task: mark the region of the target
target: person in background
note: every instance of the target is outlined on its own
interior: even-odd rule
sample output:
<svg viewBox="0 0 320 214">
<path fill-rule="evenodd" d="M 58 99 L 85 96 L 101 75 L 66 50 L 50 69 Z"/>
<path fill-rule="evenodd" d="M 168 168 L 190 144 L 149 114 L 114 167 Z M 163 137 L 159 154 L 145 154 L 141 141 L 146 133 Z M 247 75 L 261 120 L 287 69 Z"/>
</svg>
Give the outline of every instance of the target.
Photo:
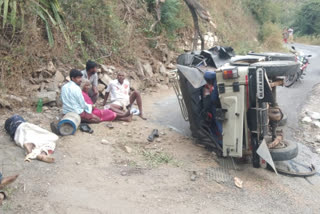
<svg viewBox="0 0 320 214">
<path fill-rule="evenodd" d="M 92 86 L 89 91 L 88 94 L 91 99 L 94 102 L 92 103 L 96 103 L 97 100 L 99 95 L 98 86 L 98 80 L 97 69 L 98 65 L 95 62 L 88 60 L 86 64 L 86 69 L 80 72 L 83 74 L 83 79 L 85 79 L 89 80 Z"/>
<path fill-rule="evenodd" d="M 147 120 L 146 119 L 143 114 L 142 101 L 142 100 L 141 96 L 139 92 L 135 90 L 130 88 L 130 86 L 129 81 L 125 79 L 125 75 L 123 72 L 119 72 L 117 76 L 117 79 L 111 81 L 106 90 L 106 92 L 103 104 L 105 106 L 109 97 L 110 93 L 111 95 L 111 102 L 110 107 L 120 110 L 130 109 L 133 103 L 136 101 L 139 109 L 139 115 L 143 120 Z"/>
<path fill-rule="evenodd" d="M 100 118 L 93 114 L 92 115 L 92 110 L 93 106 L 91 104 L 87 104 L 84 99 L 81 88 L 80 87 L 82 81 L 82 77 L 83 75 L 79 70 L 73 69 L 70 72 L 70 77 L 71 81 L 70 81 L 62 87 L 61 92 L 61 98 L 63 105 L 63 114 L 66 114 L 70 112 L 73 112 L 80 115 L 82 122 L 92 123 L 96 123 L 100 122 Z"/>
<path fill-rule="evenodd" d="M 287 43 L 288 42 L 289 32 L 288 34 L 288 29 L 286 28 L 284 28 L 283 33 L 282 32 L 284 42 Z"/>
<path fill-rule="evenodd" d="M 288 29 L 288 34 L 289 36 L 288 41 L 289 43 L 293 43 L 294 41 L 293 34 L 294 30 L 291 28 Z"/>
<path fill-rule="evenodd" d="M 203 101 L 203 106 L 206 113 L 206 117 L 213 135 L 217 140 L 220 145 L 222 145 L 222 123 L 216 119 L 216 109 L 221 107 L 216 80 L 216 74 L 215 72 L 207 71 L 204 75 L 204 79 L 206 80 L 206 84 L 203 89 L 203 95 L 202 93 Z"/>
<path fill-rule="evenodd" d="M 112 107 L 109 109 L 99 109 L 95 107 L 91 99 L 88 94 L 89 89 L 90 91 L 91 85 L 91 84 L 89 80 L 84 80 L 81 85 L 82 92 L 84 99 L 87 104 L 93 105 L 93 107 L 92 114 L 93 114 L 100 118 L 101 121 L 108 121 L 119 120 L 129 122 L 131 122 L 132 118 L 132 113 L 131 115 L 129 110 L 125 113 L 117 111 L 117 109 L 113 109 Z"/>
</svg>

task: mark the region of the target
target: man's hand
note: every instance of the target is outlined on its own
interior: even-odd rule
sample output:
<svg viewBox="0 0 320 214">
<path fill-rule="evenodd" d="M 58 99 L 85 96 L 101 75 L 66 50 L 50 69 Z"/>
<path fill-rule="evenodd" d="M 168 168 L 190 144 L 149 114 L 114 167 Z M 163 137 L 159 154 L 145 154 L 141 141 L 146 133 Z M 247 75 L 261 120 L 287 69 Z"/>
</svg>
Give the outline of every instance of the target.
<svg viewBox="0 0 320 214">
<path fill-rule="evenodd" d="M 103 103 L 103 106 L 105 106 L 109 96 L 109 92 L 106 92 Z"/>
<path fill-rule="evenodd" d="M 99 92 L 98 91 L 97 87 L 93 87 L 93 91 L 94 95 L 98 95 Z"/>
</svg>

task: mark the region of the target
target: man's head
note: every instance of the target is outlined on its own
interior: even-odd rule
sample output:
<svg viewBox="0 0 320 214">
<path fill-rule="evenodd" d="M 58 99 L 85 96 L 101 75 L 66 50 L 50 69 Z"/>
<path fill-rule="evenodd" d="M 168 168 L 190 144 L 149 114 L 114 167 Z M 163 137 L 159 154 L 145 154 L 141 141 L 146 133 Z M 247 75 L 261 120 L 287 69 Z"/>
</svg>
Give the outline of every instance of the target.
<svg viewBox="0 0 320 214">
<path fill-rule="evenodd" d="M 85 79 L 81 84 L 81 86 L 80 86 L 82 90 L 83 91 L 87 93 L 88 93 L 91 87 L 91 82 L 89 80 Z"/>
<path fill-rule="evenodd" d="M 98 71 L 97 70 L 98 65 L 94 62 L 90 60 L 88 60 L 86 64 L 86 71 L 90 73 L 94 74 Z"/>
<path fill-rule="evenodd" d="M 124 72 L 119 72 L 117 76 L 117 78 L 120 84 L 123 84 L 125 77 L 125 76 Z"/>
<path fill-rule="evenodd" d="M 215 72 L 211 72 L 207 71 L 206 73 L 205 71 L 204 78 L 208 84 L 209 84 L 213 85 L 216 80 L 216 74 Z"/>
<path fill-rule="evenodd" d="M 72 69 L 70 72 L 70 79 L 78 85 L 80 86 L 82 81 L 82 77 L 83 75 L 80 71 L 76 69 Z"/>
</svg>

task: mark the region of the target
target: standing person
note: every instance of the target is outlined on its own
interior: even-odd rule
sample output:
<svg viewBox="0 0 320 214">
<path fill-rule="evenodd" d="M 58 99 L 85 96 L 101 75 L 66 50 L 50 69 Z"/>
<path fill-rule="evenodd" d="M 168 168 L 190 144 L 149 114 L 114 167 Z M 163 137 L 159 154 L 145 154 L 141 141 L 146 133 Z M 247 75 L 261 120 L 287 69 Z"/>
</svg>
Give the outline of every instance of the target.
<svg viewBox="0 0 320 214">
<path fill-rule="evenodd" d="M 288 29 L 289 39 L 289 43 L 293 43 L 294 42 L 293 39 L 294 41 L 293 34 L 294 30 L 291 28 Z"/>
<path fill-rule="evenodd" d="M 142 101 L 142 100 L 141 96 L 139 92 L 133 89 L 131 89 L 128 80 L 125 79 L 125 75 L 123 72 L 119 72 L 116 79 L 112 81 L 111 81 L 106 90 L 106 92 L 103 104 L 105 106 L 109 96 L 110 93 L 111 95 L 111 102 L 110 106 L 117 109 L 121 110 L 130 109 L 133 103 L 136 101 L 139 109 L 139 115 L 143 120 L 147 120 L 146 119 L 143 114 Z M 130 93 L 131 90 L 131 95 Z"/>
<path fill-rule="evenodd" d="M 97 123 L 100 122 L 100 118 L 92 114 L 92 105 L 86 103 L 82 94 L 82 91 L 80 87 L 82 81 L 82 77 L 83 75 L 79 70 L 73 69 L 70 72 L 70 77 L 71 81 L 63 86 L 61 92 L 61 98 L 63 105 L 63 113 L 66 114 L 70 112 L 73 112 L 79 114 L 83 122 L 93 123 Z"/>
<path fill-rule="evenodd" d="M 86 69 L 80 72 L 83 74 L 83 79 L 88 79 L 90 82 L 92 86 L 89 91 L 89 96 L 93 102 L 94 103 L 96 103 L 97 100 L 99 95 L 98 86 L 98 80 L 97 69 L 98 65 L 95 62 L 88 60 L 86 64 Z"/>
<path fill-rule="evenodd" d="M 289 33 L 288 34 L 288 29 L 286 28 L 284 28 L 283 33 L 283 38 L 285 43 L 289 42 L 288 41 Z"/>
</svg>

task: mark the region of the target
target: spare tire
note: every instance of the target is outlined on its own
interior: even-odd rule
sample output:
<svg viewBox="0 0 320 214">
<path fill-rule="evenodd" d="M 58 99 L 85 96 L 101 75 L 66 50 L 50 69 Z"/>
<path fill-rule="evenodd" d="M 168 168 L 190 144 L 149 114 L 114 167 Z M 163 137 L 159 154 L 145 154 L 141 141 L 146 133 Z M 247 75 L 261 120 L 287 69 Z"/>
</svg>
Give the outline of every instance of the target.
<svg viewBox="0 0 320 214">
<path fill-rule="evenodd" d="M 296 56 L 294 54 L 286 53 L 269 52 L 265 52 L 263 53 L 248 53 L 248 55 L 257 56 L 263 56 L 268 58 L 270 62 L 271 61 L 296 61 Z"/>
<path fill-rule="evenodd" d="M 249 55 L 245 56 L 240 56 L 232 57 L 230 61 L 230 64 L 236 66 L 249 66 L 251 64 L 256 63 L 261 61 L 265 61 L 265 57 L 259 56 L 252 56 Z"/>
<path fill-rule="evenodd" d="M 285 147 L 283 148 L 279 148 L 269 149 L 270 153 L 272 157 L 273 161 L 281 161 L 290 160 L 294 158 L 298 155 L 298 147 L 297 143 L 292 141 L 284 140 L 285 141 L 281 141 L 285 144 Z"/>
<path fill-rule="evenodd" d="M 298 62 L 288 61 L 269 61 L 265 62 L 260 62 L 252 64 L 251 66 L 260 67 L 265 69 L 267 74 L 268 78 L 273 78 L 281 76 L 285 76 L 289 74 L 294 74 L 294 73 L 299 71 L 299 64 Z"/>
</svg>

